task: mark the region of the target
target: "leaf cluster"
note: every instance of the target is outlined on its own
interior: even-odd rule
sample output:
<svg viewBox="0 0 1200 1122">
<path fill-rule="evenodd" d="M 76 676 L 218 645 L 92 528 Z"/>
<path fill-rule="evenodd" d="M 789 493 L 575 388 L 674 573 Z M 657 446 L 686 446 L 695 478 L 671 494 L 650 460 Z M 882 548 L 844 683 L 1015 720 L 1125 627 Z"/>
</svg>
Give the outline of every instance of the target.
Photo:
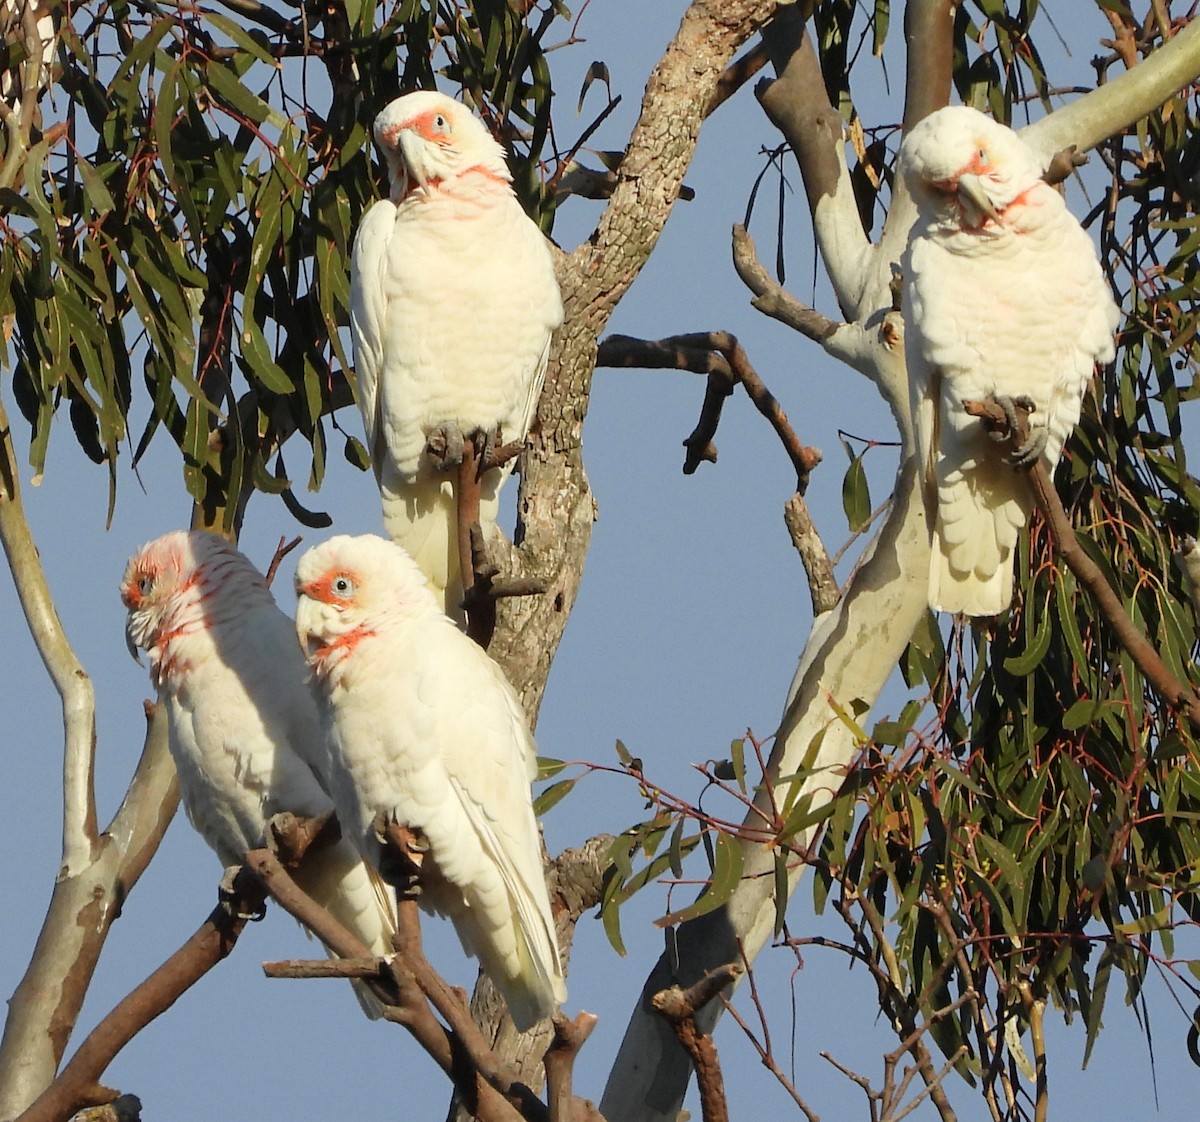
<svg viewBox="0 0 1200 1122">
<path fill-rule="evenodd" d="M 347 338 L 350 248 L 361 214 L 381 192 L 383 171 L 372 158 L 370 124 L 378 110 L 401 91 L 442 82 L 460 86 L 514 151 L 517 188 L 533 212 L 551 220 L 537 167 L 549 133 L 551 93 L 542 39 L 564 9 L 556 3 L 513 5 L 496 0 L 382 3 L 367 0 L 311 6 L 300 16 L 286 5 L 237 4 L 238 17 L 140 0 L 75 10 L 60 24 L 56 97 L 42 108 L 65 104 L 64 119 L 9 137 L 4 167 L 20 172 L 0 194 L 0 303 L 16 400 L 32 431 L 30 462 L 42 473 L 54 420 L 66 408 L 79 447 L 110 473 L 110 513 L 122 448 L 137 466 L 154 438 L 164 431 L 180 453 L 185 483 L 204 525 L 233 533 L 253 490 L 281 494 L 301 521 L 323 521 L 300 507 L 281 454 L 284 443 L 299 433 L 309 460 L 307 486 L 315 491 L 324 476 L 332 411 L 353 401 L 353 378 Z M 353 436 L 344 437 L 345 455 L 365 467 L 368 454 Z"/>
</svg>

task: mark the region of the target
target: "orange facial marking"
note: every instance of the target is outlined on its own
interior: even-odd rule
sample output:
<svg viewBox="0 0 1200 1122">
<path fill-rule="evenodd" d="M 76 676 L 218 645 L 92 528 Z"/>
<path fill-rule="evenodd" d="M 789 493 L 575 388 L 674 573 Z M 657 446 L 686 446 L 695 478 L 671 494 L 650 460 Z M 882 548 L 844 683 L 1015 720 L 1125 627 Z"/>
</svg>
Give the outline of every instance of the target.
<svg viewBox="0 0 1200 1122">
<path fill-rule="evenodd" d="M 344 577 L 356 586 L 357 582 L 356 576 L 348 570 L 338 570 L 334 569 L 324 574 L 314 580 L 298 585 L 298 591 L 314 600 L 329 604 L 339 604 L 346 603 L 353 598 L 340 595 L 333 589 L 333 582 Z"/>
</svg>

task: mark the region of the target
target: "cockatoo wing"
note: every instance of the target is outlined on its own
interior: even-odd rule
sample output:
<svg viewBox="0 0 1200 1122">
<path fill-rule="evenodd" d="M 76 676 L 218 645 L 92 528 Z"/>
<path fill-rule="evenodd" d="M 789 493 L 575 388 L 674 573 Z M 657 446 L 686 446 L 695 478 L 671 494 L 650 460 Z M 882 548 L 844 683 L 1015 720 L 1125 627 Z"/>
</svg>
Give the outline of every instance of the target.
<svg viewBox="0 0 1200 1122">
<path fill-rule="evenodd" d="M 381 443 L 382 429 L 379 414 L 379 379 L 383 364 L 383 346 L 387 308 L 383 278 L 389 241 L 395 224 L 395 206 L 388 200 L 380 200 L 370 207 L 364 216 L 353 244 L 351 272 L 351 319 L 358 404 L 363 418 L 367 445 L 378 482 L 381 465 L 386 457 L 386 445 Z"/>
</svg>

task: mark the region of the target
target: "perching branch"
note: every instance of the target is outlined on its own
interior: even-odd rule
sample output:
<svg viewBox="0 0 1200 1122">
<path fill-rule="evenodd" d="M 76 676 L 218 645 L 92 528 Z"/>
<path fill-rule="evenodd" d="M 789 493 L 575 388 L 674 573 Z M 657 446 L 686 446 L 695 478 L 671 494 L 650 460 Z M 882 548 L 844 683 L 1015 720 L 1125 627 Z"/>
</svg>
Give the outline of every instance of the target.
<svg viewBox="0 0 1200 1122">
<path fill-rule="evenodd" d="M 1030 485 L 1036 504 L 1047 521 L 1061 558 L 1089 592 L 1104 616 L 1113 628 L 1118 640 L 1153 687 L 1172 707 L 1184 713 L 1194 727 L 1200 729 L 1200 696 L 1173 675 L 1143 632 L 1133 621 L 1099 568 L 1081 547 L 1044 464 L 1039 460 L 1029 470 Z M 1011 433 L 1002 408 L 990 401 L 963 401 L 967 414 L 980 418 L 997 439 L 1008 440 L 1017 448 L 1027 439 L 1027 429 L 1019 405 L 1017 429 Z"/>
<path fill-rule="evenodd" d="M 386 1020 L 403 1025 L 455 1084 L 458 1094 L 469 1111 L 484 1122 L 513 1122 L 520 1117 L 529 1122 L 550 1122 L 547 1108 L 494 1053 L 470 1018 L 464 995 L 451 989 L 429 964 L 421 951 L 416 901 L 409 899 L 399 901 L 395 957 L 388 965 L 388 977 L 393 986 L 375 990 L 389 1005 L 383 1014 Z M 372 959 L 366 947 L 296 885 L 273 853 L 264 849 L 246 853 L 246 863 L 261 879 L 268 894 L 339 956 L 353 960 Z M 431 1004 L 450 1026 L 443 1025 L 434 1014 Z"/>
<path fill-rule="evenodd" d="M 683 471 L 691 475 L 701 462 L 716 462 L 718 452 L 712 442 L 718 427 L 723 404 L 738 383 L 742 384 L 759 412 L 768 419 L 788 454 L 797 476 L 797 491 L 802 494 L 806 489 L 810 472 L 821 460 L 820 452 L 801 444 L 778 400 L 767 390 L 735 336 L 727 332 L 684 334 L 651 341 L 620 335 L 609 336 L 600 343 L 596 366 L 681 369 L 708 374 L 708 384 L 699 422 L 691 435 L 683 442 L 687 450 Z"/>
<path fill-rule="evenodd" d="M 582 1102 L 574 1097 L 572 1089 L 573 1067 L 579 1052 L 598 1022 L 598 1018 L 593 1014 L 582 1012 L 571 1020 L 560 1015 L 554 1018 L 554 1037 L 544 1057 L 546 1075 L 549 1122 L 584 1122 L 588 1118 L 600 1119 L 593 1105 L 586 1102 L 587 1113 L 576 1113 L 576 1104 Z"/>
</svg>

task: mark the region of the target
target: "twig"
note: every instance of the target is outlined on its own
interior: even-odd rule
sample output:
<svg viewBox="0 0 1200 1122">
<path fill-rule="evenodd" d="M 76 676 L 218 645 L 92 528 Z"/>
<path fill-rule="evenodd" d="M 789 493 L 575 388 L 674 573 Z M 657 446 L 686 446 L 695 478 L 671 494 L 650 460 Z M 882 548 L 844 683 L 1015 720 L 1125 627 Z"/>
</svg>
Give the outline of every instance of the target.
<svg viewBox="0 0 1200 1122">
<path fill-rule="evenodd" d="M 833 564 L 818 533 L 803 495 L 796 493 L 787 500 L 784 507 L 784 519 L 793 545 L 799 554 L 806 572 L 814 616 L 833 609 L 841 599 L 841 593 L 834 571 Z"/>
<path fill-rule="evenodd" d="M 398 957 L 389 964 L 390 986 L 371 987 L 389 1005 L 384 1011 L 384 1019 L 403 1025 L 431 1057 L 453 1081 L 464 1101 L 482 1122 L 517 1122 L 521 1115 L 472 1063 L 459 1037 L 436 1019 L 409 964 Z M 272 852 L 262 849 L 246 853 L 246 862 L 262 880 L 269 895 L 340 957 L 350 959 L 371 958 L 369 950 L 326 911 L 301 891 Z M 405 901 L 397 908 L 400 926 L 410 921 L 416 906 L 413 901 Z M 546 1122 L 545 1108 L 538 1103 L 542 1111 L 524 1114 L 528 1122 Z"/>
<path fill-rule="evenodd" d="M 794 297 L 770 276 L 757 256 L 754 240 L 743 225 L 735 223 L 732 233 L 733 263 L 738 276 L 754 295 L 751 305 L 757 310 L 781 322 L 813 340 L 822 343 L 834 333 L 840 325 Z"/>
<path fill-rule="evenodd" d="M 582 1011 L 572 1020 L 559 1015 L 554 1018 L 554 1037 L 544 1057 L 546 1075 L 549 1122 L 584 1122 L 574 1114 L 574 1098 L 572 1088 L 573 1067 L 579 1052 L 598 1022 L 596 1015 Z"/>
<path fill-rule="evenodd" d="M 711 1036 L 699 1031 L 694 1015 L 727 986 L 733 984 L 743 971 L 739 963 L 729 963 L 710 972 L 686 990 L 676 985 L 658 992 L 652 999 L 652 1007 L 670 1023 L 680 1043 L 691 1059 L 695 1070 L 701 1102 L 703 1122 L 728 1122 L 728 1111 L 722 1074 L 716 1049 Z"/>
<path fill-rule="evenodd" d="M 705 109 L 705 117 L 710 116 L 751 78 L 762 70 L 771 57 L 765 42 L 759 41 L 727 66 L 718 79 L 715 89 Z"/>
<path fill-rule="evenodd" d="M 298 536 L 289 541 L 281 536 L 265 576 L 265 582 L 269 588 L 272 584 L 279 565 L 286 556 L 301 544 L 302 538 Z"/>
<path fill-rule="evenodd" d="M 811 472 L 821 460 L 821 452 L 801 444 L 781 406 L 764 385 L 735 336 L 727 332 L 680 334 L 651 342 L 622 335 L 610 335 L 600 342 L 596 366 L 679 369 L 708 374 L 708 384 L 700 418 L 694 431 L 683 442 L 687 452 L 683 471 L 691 475 L 702 461 L 716 462 L 717 451 L 712 441 L 718 426 L 724 401 L 732 392 L 735 384 L 741 383 L 761 414 L 768 419 L 788 454 L 797 476 L 797 491 L 803 495 Z"/>
<path fill-rule="evenodd" d="M 792 1082 L 779 1066 L 774 1057 L 770 1039 L 768 1022 L 757 987 L 754 973 L 747 959 L 746 971 L 752 1000 L 758 1015 L 763 1034 L 763 1042 L 759 1040 L 733 1004 L 722 994 L 722 999 L 726 1011 L 741 1029 L 759 1056 L 761 1062 L 786 1091 L 809 1122 L 820 1122 L 819 1116 L 804 1100 Z"/>
<path fill-rule="evenodd" d="M 1052 533 L 1060 556 L 1090 594 L 1114 630 L 1119 641 L 1149 682 L 1171 707 L 1182 712 L 1195 728 L 1200 728 L 1200 699 L 1192 689 L 1173 675 L 1144 634 L 1133 621 L 1098 567 L 1081 547 L 1044 464 L 1039 460 L 1028 471 L 1033 497 Z M 992 401 L 963 401 L 964 408 L 969 415 L 980 418 L 989 429 L 998 434 L 1007 433 L 1009 426 L 1002 409 Z M 1016 448 L 1027 440 L 1027 428 L 1019 409 L 1016 432 L 1008 433 L 1007 438 Z"/>
<path fill-rule="evenodd" d="M 386 959 L 379 957 L 360 959 L 285 960 L 264 962 L 262 967 L 265 975 L 270 978 L 297 979 L 328 978 L 349 979 L 378 979 L 387 966 Z"/>
</svg>

